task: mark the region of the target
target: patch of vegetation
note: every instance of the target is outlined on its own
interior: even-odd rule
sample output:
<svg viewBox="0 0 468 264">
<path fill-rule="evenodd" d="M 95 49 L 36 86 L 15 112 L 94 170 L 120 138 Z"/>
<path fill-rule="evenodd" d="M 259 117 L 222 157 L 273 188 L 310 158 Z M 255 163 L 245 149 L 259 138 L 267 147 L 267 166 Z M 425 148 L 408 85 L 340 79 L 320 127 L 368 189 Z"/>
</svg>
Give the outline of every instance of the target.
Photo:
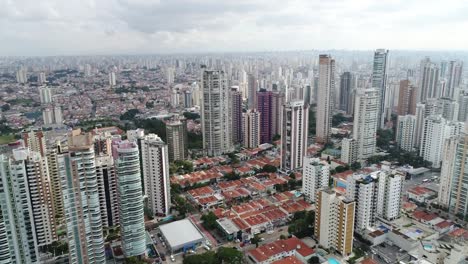
<svg viewBox="0 0 468 264">
<path fill-rule="evenodd" d="M 136 127 L 144 129 L 146 133 L 153 133 L 157 135 L 164 141 L 166 141 L 166 125 L 162 120 L 155 118 L 151 118 L 153 119 L 135 119 L 134 122 Z"/>
<path fill-rule="evenodd" d="M 315 136 L 316 134 L 316 112 L 313 111 L 312 107 L 310 107 L 309 110 L 309 135 Z"/>
<path fill-rule="evenodd" d="M 187 132 L 188 149 L 202 149 L 203 147 L 203 136 L 200 134 L 195 133 L 191 132 Z"/>
<path fill-rule="evenodd" d="M 211 230 L 215 229 L 217 226 L 217 222 L 215 221 L 219 218 L 211 211 L 209 213 L 202 215 L 201 219 L 203 222 L 202 224 L 206 229 Z"/>
<path fill-rule="evenodd" d="M 389 129 L 378 129 L 377 132 L 377 138 L 376 145 L 381 149 L 385 150 L 389 150 L 390 148 L 390 142 L 394 140 L 394 135 L 393 130 Z"/>
<path fill-rule="evenodd" d="M 0 145 L 3 144 L 7 144 L 13 142 L 15 140 L 15 136 L 13 134 L 9 134 L 3 135 L 3 132 L 1 136 L 0 134 Z"/>
<path fill-rule="evenodd" d="M 136 115 L 140 113 L 141 112 L 137 109 L 130 109 L 120 116 L 120 120 L 134 120 Z"/>
<path fill-rule="evenodd" d="M 193 172 L 193 163 L 189 161 L 185 160 L 176 160 L 170 164 L 170 166 L 169 170 L 171 175 L 172 175 L 175 173 L 177 173 L 184 174 Z"/>
<path fill-rule="evenodd" d="M 196 113 L 188 112 L 184 112 L 183 114 L 185 118 L 191 120 L 195 120 L 200 118 L 200 115 Z"/>
<path fill-rule="evenodd" d="M 20 105 L 25 107 L 38 106 L 32 99 L 28 99 L 23 98 L 19 99 L 15 99 L 9 100 L 6 102 L 11 105 Z"/>
<path fill-rule="evenodd" d="M 133 86 L 129 87 L 121 86 L 123 87 L 119 87 L 113 90 L 116 94 L 127 93 L 135 93 L 139 91 L 137 90 L 141 90 L 145 92 L 151 91 L 150 90 L 148 86 L 137 87 Z"/>
<path fill-rule="evenodd" d="M 202 254 L 198 254 L 186 256 L 183 261 L 183 264 L 216 264 L 220 263 L 233 264 L 241 264 L 243 261 L 243 253 L 238 250 L 234 248 L 220 247 L 217 252 L 209 251 Z"/>
<path fill-rule="evenodd" d="M 297 212 L 293 215 L 293 219 L 290 224 L 288 228 L 289 233 L 294 235 L 299 238 L 303 238 L 307 236 L 312 236 L 314 232 L 315 216 L 315 212 L 311 211 L 300 211 L 302 212 Z"/>
<path fill-rule="evenodd" d="M 332 120 L 332 126 L 335 127 L 336 127 L 345 122 L 349 122 L 353 119 L 344 116 L 342 113 L 337 113 L 339 114 L 333 115 Z"/>
<path fill-rule="evenodd" d="M 353 264 L 357 262 L 355 261 L 362 257 L 365 256 L 365 251 L 360 248 L 356 248 L 353 250 L 354 256 L 349 259 L 348 262 L 348 263 Z"/>
<path fill-rule="evenodd" d="M 263 172 L 269 173 L 273 173 L 277 172 L 277 167 L 274 166 L 269 164 L 267 164 L 263 166 L 262 171 Z"/>
<path fill-rule="evenodd" d="M 44 250 L 53 254 L 56 256 L 68 253 L 68 244 L 65 242 L 58 241 L 54 241 L 49 245 L 44 246 Z"/>
</svg>

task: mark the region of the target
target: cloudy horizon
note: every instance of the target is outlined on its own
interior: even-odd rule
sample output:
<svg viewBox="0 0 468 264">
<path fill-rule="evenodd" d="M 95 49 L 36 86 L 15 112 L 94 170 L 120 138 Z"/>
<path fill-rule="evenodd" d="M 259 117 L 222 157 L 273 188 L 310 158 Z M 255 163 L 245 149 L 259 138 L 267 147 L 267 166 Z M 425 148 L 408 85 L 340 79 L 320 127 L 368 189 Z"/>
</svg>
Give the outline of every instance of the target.
<svg viewBox="0 0 468 264">
<path fill-rule="evenodd" d="M 181 53 L 290 51 L 299 50 L 372 50 L 378 48 L 385 48 L 393 50 L 455 51 L 468 50 L 468 36 L 464 33 L 468 27 L 468 1 L 456 0 L 443 2 L 434 0 L 425 1 L 415 0 L 400 1 L 350 0 L 307 1 L 303 0 L 282 1 L 278 0 L 248 0 L 228 1 L 206 0 L 46 0 L 41 1 L 25 0 L 0 0 L 0 56 L 126 54 L 156 54 Z"/>
</svg>

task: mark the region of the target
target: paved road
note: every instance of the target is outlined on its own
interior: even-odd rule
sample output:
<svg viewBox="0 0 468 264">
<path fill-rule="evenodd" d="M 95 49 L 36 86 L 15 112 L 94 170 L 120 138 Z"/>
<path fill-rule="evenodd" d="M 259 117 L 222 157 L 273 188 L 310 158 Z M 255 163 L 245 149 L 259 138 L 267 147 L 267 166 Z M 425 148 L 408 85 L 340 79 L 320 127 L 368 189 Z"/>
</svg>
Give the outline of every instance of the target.
<svg viewBox="0 0 468 264">
<path fill-rule="evenodd" d="M 438 191 L 439 187 L 438 181 L 426 183 L 422 183 L 424 179 L 430 179 L 435 176 L 440 177 L 440 172 L 427 172 L 422 174 L 413 176 L 411 180 L 406 180 L 403 186 L 403 194 L 405 194 L 407 190 L 408 190 L 417 186 L 423 186 L 433 190 Z"/>
</svg>

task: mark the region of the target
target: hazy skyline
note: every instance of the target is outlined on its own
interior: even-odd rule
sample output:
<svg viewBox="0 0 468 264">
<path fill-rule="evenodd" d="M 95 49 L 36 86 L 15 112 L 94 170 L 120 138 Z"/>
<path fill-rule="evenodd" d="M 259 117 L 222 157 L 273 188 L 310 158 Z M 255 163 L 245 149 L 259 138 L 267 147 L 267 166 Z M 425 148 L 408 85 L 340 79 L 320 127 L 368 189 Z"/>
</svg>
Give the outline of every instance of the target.
<svg viewBox="0 0 468 264">
<path fill-rule="evenodd" d="M 466 50 L 468 46 L 468 36 L 464 33 L 468 27 L 468 2 L 463 0 L 445 1 L 430 1 L 408 0 L 404 1 L 344 0 L 311 1 L 303 0 L 282 1 L 278 0 L 248 0 L 228 1 L 206 0 L 71 0 L 67 1 L 53 0 L 34 1 L 30 0 L 0 0 L 0 55 L 68 55 L 203 52 L 259 51 L 329 49 L 349 49 L 370 50 L 378 48 L 430 50 Z"/>
</svg>

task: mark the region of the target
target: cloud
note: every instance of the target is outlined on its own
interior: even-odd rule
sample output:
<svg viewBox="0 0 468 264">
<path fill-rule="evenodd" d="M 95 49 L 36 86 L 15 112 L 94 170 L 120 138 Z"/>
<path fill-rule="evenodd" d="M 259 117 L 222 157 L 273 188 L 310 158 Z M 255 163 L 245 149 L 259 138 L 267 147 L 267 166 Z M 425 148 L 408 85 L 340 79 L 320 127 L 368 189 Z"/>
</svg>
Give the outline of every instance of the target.
<svg viewBox="0 0 468 264">
<path fill-rule="evenodd" d="M 290 0 L 286 2 L 279 0 L 83 0 L 0 0 L 0 55 L 104 54 L 121 53 L 155 53 L 221 51 L 245 51 L 315 49 L 372 49 L 379 47 L 394 49 L 466 49 L 468 45 L 468 35 L 462 33 L 468 28 L 468 3 L 463 0 L 440 1 L 436 0 Z"/>
</svg>

